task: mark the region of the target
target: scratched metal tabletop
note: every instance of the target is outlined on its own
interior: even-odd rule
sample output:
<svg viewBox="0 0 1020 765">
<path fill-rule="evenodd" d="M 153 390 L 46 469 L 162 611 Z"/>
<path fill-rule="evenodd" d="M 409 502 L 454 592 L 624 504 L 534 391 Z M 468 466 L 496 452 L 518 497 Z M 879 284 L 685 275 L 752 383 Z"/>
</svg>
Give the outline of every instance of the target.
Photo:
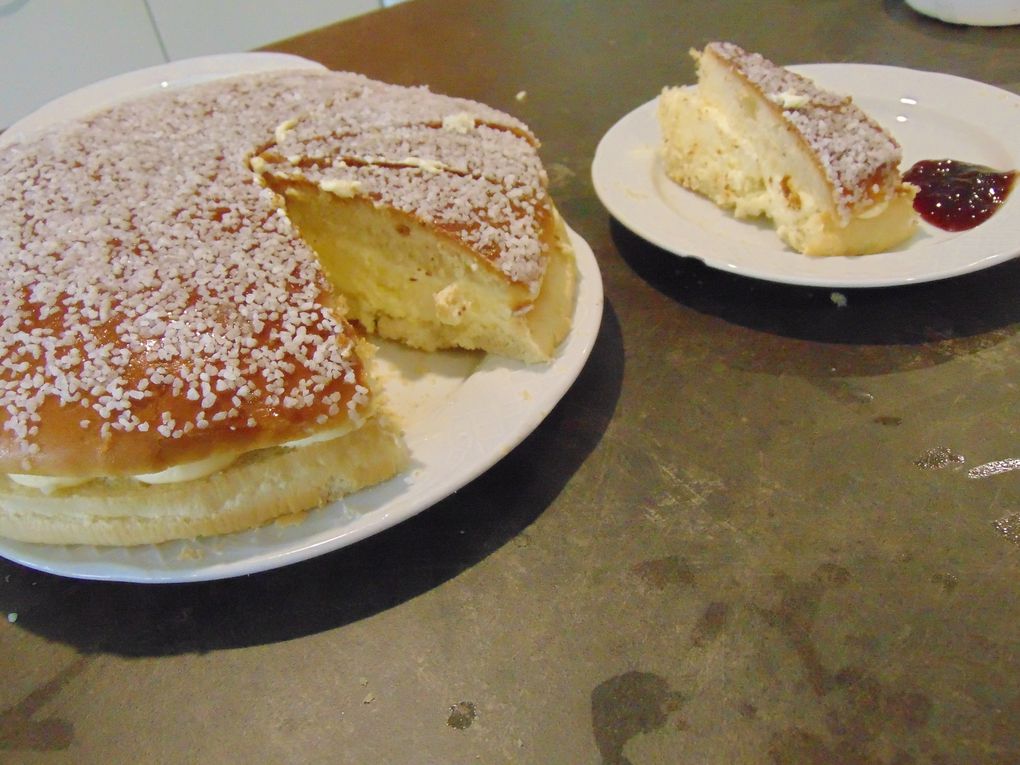
<svg viewBox="0 0 1020 765">
<path fill-rule="evenodd" d="M 688 47 L 729 39 L 782 63 L 861 62 L 951 73 L 1020 93 L 1020 28 L 961 28 L 918 16 L 898 0 L 733 0 L 724 4 L 686 1 L 415 0 L 271 46 L 341 69 L 483 101 L 524 118 L 539 136 L 555 199 L 567 222 L 594 248 L 607 300 L 597 343 L 577 382 L 539 428 L 493 468 L 445 501 L 382 534 L 304 563 L 246 577 L 185 585 L 134 585 L 63 578 L 0 562 L 0 761 L 23 763 L 677 763 L 1006 764 L 1020 761 L 1020 473 L 1013 471 L 1020 456 L 1020 263 L 1013 261 L 958 278 L 911 286 L 840 290 L 787 286 L 718 271 L 658 249 L 613 220 L 595 196 L 589 171 L 598 140 L 617 120 L 668 85 L 693 81 Z"/>
</svg>

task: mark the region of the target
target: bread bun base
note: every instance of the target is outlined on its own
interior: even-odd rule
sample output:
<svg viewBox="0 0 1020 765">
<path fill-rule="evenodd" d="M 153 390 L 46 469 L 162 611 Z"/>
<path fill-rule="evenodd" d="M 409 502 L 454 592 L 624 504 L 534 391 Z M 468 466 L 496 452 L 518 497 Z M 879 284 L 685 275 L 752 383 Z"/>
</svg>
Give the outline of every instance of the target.
<svg viewBox="0 0 1020 765">
<path fill-rule="evenodd" d="M 344 495 L 389 478 L 405 467 L 407 456 L 401 440 L 381 417 L 375 417 L 359 428 L 336 439 L 297 448 L 274 447 L 249 453 L 227 468 L 200 479 L 171 484 L 147 485 L 128 479 L 98 479 L 74 489 L 43 494 L 0 477 L 0 535 L 20 541 L 54 544 L 134 545 L 158 543 L 174 539 L 228 533 L 256 527 L 270 521 L 321 506 Z"/>
</svg>

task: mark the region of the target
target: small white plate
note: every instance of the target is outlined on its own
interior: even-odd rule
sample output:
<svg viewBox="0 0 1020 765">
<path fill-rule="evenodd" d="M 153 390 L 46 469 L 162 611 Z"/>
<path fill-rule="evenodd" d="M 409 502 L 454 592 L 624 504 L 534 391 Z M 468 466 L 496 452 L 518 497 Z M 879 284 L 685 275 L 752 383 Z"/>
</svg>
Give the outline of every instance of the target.
<svg viewBox="0 0 1020 765">
<path fill-rule="evenodd" d="M 1008 260 L 1020 253 L 1020 189 L 985 223 L 966 232 L 946 232 L 924 223 L 912 239 L 890 252 L 858 257 L 811 258 L 787 249 L 767 223 L 736 219 L 704 198 L 680 187 L 665 176 L 659 153 L 660 134 L 656 114 L 657 99 L 642 105 L 615 124 L 598 144 L 592 167 L 593 184 L 600 200 L 618 221 L 646 240 L 677 255 L 693 257 L 714 268 L 781 283 L 827 287 L 880 287 L 936 280 L 971 272 Z M 949 158 L 986 165 L 1001 170 L 1020 169 L 1020 96 L 986 84 L 949 75 L 876 65 L 842 64 L 815 64 L 790 67 L 826 89 L 851 95 L 858 105 L 893 133 L 903 148 L 904 170 L 918 160 Z"/>
<path fill-rule="evenodd" d="M 393 479 L 309 513 L 301 522 L 272 524 L 246 532 L 157 545 L 120 548 L 30 544 L 0 539 L 0 556 L 43 571 L 79 578 L 137 582 L 179 582 L 218 579 L 263 571 L 318 556 L 375 534 L 424 510 L 468 483 L 506 455 L 537 427 L 567 391 L 583 367 L 595 342 L 602 316 L 603 293 L 600 273 L 592 249 L 575 232 L 570 231 L 580 277 L 572 330 L 550 363 L 531 365 L 474 352 L 423 353 L 377 339 L 380 371 L 389 408 L 402 429 L 411 454 L 411 468 Z M 244 54 L 196 59 L 144 70 L 95 85 L 89 97 L 73 95 L 61 99 L 66 108 L 51 109 L 48 120 L 36 120 L 34 114 L 11 128 L 28 132 L 151 88 L 182 86 L 196 81 L 265 69 L 319 65 L 295 57 L 270 54 Z"/>
</svg>

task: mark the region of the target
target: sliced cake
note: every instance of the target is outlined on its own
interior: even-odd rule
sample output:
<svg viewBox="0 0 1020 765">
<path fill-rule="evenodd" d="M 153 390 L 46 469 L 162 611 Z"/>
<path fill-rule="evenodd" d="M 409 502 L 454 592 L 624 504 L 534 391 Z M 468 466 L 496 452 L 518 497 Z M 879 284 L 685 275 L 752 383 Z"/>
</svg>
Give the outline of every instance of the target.
<svg viewBox="0 0 1020 765">
<path fill-rule="evenodd" d="M 662 155 L 667 175 L 679 184 L 705 196 L 740 218 L 769 217 L 781 239 L 795 250 L 812 256 L 857 255 L 887 251 L 910 237 L 917 226 L 912 203 L 916 188 L 903 182 L 899 169 L 902 151 L 894 138 L 846 97 L 820 89 L 814 83 L 732 43 L 714 42 L 691 54 L 697 62 L 698 80 L 695 86 L 666 88 L 661 95 L 658 110 L 663 139 Z"/>
<path fill-rule="evenodd" d="M 252 158 L 252 167 L 267 186 L 279 194 L 290 217 L 348 303 L 348 315 L 371 332 L 426 350 L 455 347 L 478 349 L 531 362 L 547 361 L 570 329 L 576 283 L 575 265 L 565 228 L 547 192 L 547 180 L 533 135 L 521 121 L 481 104 L 413 89 L 375 84 L 279 125 L 273 141 Z"/>
<path fill-rule="evenodd" d="M 236 531 L 305 511 L 395 475 L 408 464 L 405 446 L 385 415 L 371 371 L 373 349 L 355 323 L 426 349 L 455 346 L 478 348 L 530 361 L 547 360 L 570 328 L 575 286 L 573 254 L 546 189 L 534 138 L 520 122 L 481 105 L 375 82 L 354 74 L 302 70 L 232 78 L 141 98 L 0 148 L 0 258 L 5 276 L 0 308 L 0 535 L 29 542 L 131 545 Z"/>
</svg>

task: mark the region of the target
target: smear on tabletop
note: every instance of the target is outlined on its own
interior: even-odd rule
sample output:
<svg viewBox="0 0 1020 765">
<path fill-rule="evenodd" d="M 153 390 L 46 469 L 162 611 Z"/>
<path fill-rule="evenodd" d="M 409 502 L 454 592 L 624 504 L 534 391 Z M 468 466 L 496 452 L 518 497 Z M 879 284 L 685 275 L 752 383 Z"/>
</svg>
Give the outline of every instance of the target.
<svg viewBox="0 0 1020 765">
<path fill-rule="evenodd" d="M 928 470 L 932 470 L 941 469 L 954 464 L 961 464 L 966 461 L 963 456 L 954 452 L 947 447 L 939 446 L 927 451 L 918 458 L 914 463 L 917 467 Z"/>
<path fill-rule="evenodd" d="M 970 469 L 967 474 L 969 478 L 976 479 L 985 478 L 1020 469 L 1020 458 L 1009 458 L 1005 459 L 989 462 Z"/>
</svg>

